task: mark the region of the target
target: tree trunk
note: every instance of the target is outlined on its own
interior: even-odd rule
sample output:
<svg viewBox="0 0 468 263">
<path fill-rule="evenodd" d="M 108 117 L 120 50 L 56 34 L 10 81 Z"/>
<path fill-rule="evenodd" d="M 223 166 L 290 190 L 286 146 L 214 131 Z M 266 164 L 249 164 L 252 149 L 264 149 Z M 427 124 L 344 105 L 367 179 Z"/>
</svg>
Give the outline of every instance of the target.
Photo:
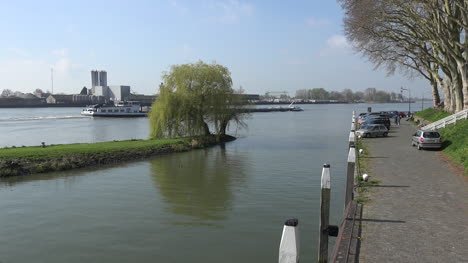
<svg viewBox="0 0 468 263">
<path fill-rule="evenodd" d="M 432 91 L 433 103 L 435 108 L 440 108 L 440 98 L 438 88 L 437 82 L 432 78 L 431 82 L 430 80 Z"/>
<path fill-rule="evenodd" d="M 450 67 L 451 81 L 451 91 L 453 95 L 452 98 L 454 100 L 455 108 L 452 112 L 454 113 L 462 110 L 463 108 L 463 97 L 461 80 L 460 76 L 456 62 L 452 60 L 449 66 Z"/>
<path fill-rule="evenodd" d="M 227 124 L 228 123 L 223 121 L 222 125 L 221 123 L 220 131 L 220 135 L 226 135 Z"/>
<path fill-rule="evenodd" d="M 208 124 L 207 123 L 203 121 L 203 123 L 204 135 L 207 136 L 211 135 Z"/>
<path fill-rule="evenodd" d="M 452 81 L 450 76 L 446 75 L 445 82 L 443 83 L 444 97 L 444 109 L 445 111 L 453 113 L 455 109 L 455 104 L 454 95 L 452 91 Z"/>
<path fill-rule="evenodd" d="M 443 110 L 448 111 L 446 112 L 451 112 L 452 102 L 451 98 L 451 94 L 449 84 L 447 84 L 448 79 L 447 77 L 445 84 L 442 79 L 439 75 L 436 76 L 434 76 L 436 81 L 441 88 L 444 96 L 444 100 L 443 102 L 444 106 Z"/>
<path fill-rule="evenodd" d="M 466 109 L 468 109 L 468 77 L 467 75 L 468 71 L 467 69 L 468 67 L 466 62 L 457 60 L 457 66 L 460 74 L 462 94 L 461 94 L 463 98 L 463 106 L 461 110 Z"/>
</svg>

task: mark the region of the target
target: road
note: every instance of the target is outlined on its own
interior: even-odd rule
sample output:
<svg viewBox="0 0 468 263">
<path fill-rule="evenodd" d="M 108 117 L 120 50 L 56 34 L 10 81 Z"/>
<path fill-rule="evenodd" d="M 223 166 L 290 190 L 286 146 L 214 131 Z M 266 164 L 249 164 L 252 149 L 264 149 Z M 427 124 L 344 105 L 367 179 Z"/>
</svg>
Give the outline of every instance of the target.
<svg viewBox="0 0 468 263">
<path fill-rule="evenodd" d="M 468 187 L 467 177 L 453 173 L 448 164 L 442 161 L 435 150 L 425 150 L 419 151 L 411 145 L 411 135 L 416 129 L 404 120 L 399 127 L 392 126 L 391 132 L 387 138 L 374 138 L 364 139 L 369 151 L 369 163 L 371 177 L 380 181 L 378 186 L 372 187 L 370 195 L 371 200 L 364 207 L 362 219 L 360 262 L 468 262 Z"/>
</svg>

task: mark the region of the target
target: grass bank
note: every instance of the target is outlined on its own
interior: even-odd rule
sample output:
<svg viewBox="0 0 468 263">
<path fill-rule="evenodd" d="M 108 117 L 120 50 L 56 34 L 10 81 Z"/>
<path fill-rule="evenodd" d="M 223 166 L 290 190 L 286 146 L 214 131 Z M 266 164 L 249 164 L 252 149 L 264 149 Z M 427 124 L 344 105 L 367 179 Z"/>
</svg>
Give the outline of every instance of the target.
<svg viewBox="0 0 468 263">
<path fill-rule="evenodd" d="M 458 121 L 455 125 L 451 125 L 439 130 L 443 139 L 443 152 L 455 162 L 463 166 L 465 175 L 468 175 L 468 119 L 464 120 Z"/>
<path fill-rule="evenodd" d="M 222 142 L 233 140 L 235 137 L 227 136 L 220 138 L 213 136 L 197 137 L 173 139 L 116 141 L 97 143 L 88 143 L 53 145 L 43 147 L 39 146 L 25 147 L 12 147 L 0 149 L 0 177 L 24 175 L 35 173 L 41 173 L 74 169 L 92 166 L 123 162 L 167 153 L 187 151 L 193 149 L 207 147 Z"/>
<path fill-rule="evenodd" d="M 441 110 L 438 110 L 433 108 L 429 108 L 422 111 L 416 113 L 414 116 L 418 117 L 425 120 L 429 122 L 434 122 L 449 116 L 452 114 Z"/>
</svg>

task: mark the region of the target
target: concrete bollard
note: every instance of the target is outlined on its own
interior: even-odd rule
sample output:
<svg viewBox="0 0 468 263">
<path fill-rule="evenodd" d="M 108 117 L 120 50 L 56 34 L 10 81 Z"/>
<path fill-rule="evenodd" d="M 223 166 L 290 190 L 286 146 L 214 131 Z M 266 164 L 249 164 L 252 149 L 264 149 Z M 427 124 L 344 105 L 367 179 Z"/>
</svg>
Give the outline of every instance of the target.
<svg viewBox="0 0 468 263">
<path fill-rule="evenodd" d="M 279 250 L 279 263 L 295 263 L 299 262 L 300 247 L 299 236 L 298 219 L 288 219 L 285 223 L 283 229 Z"/>
<path fill-rule="evenodd" d="M 349 137 L 349 147 L 355 146 L 355 140 L 356 140 L 354 132 L 350 132 Z"/>
<path fill-rule="evenodd" d="M 330 193 L 331 189 L 330 184 L 330 164 L 324 164 L 323 167 L 321 181 L 321 189 L 320 212 L 319 240 L 318 262 L 322 263 L 328 261 L 328 240 L 329 232 L 328 234 L 329 226 L 329 220 L 330 198 Z"/>
<path fill-rule="evenodd" d="M 355 132 L 355 123 L 351 123 L 351 132 Z"/>
<path fill-rule="evenodd" d="M 359 154 L 363 154 L 364 152 L 364 150 L 363 149 L 359 149 Z"/>
<path fill-rule="evenodd" d="M 354 146 L 351 146 L 349 150 L 347 164 L 347 178 L 346 183 L 345 204 L 345 210 L 350 201 L 354 199 L 353 191 L 354 183 L 354 172 L 356 160 L 356 154 Z"/>
</svg>

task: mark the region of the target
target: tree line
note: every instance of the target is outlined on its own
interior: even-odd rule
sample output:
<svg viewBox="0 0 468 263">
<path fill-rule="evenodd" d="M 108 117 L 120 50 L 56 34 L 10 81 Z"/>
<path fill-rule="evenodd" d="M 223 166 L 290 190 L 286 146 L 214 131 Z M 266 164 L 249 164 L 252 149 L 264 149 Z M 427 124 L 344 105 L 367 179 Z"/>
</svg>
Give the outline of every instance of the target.
<svg viewBox="0 0 468 263">
<path fill-rule="evenodd" d="M 0 97 L 19 97 L 23 95 L 24 95 L 24 93 L 19 91 L 14 91 L 10 89 L 3 89 L 1 93 L 0 92 Z M 45 93 L 40 89 L 36 89 L 32 94 L 37 96 Z M 50 93 L 49 91 L 48 93 Z"/>
<path fill-rule="evenodd" d="M 468 36 L 467 32 L 468 24 L 468 1 L 464 0 L 338 0 L 345 12 L 344 24 L 345 34 L 357 51 L 362 52 L 377 68 L 384 67 L 390 75 L 399 70 L 411 77 L 421 76 L 429 81 L 431 87 L 434 106 L 442 108 L 449 112 L 456 112 L 468 108 Z M 443 95 L 443 102 L 439 94 L 440 89 Z"/>
<path fill-rule="evenodd" d="M 389 93 L 375 88 L 368 88 L 363 91 L 358 91 L 354 92 L 350 89 L 345 89 L 341 92 L 337 91 L 328 91 L 322 88 L 316 88 L 312 89 L 301 89 L 296 91 L 295 98 L 305 100 L 334 100 L 344 102 L 356 102 L 360 101 L 371 102 L 390 102 L 401 101 L 401 95 L 394 92 Z"/>
</svg>

